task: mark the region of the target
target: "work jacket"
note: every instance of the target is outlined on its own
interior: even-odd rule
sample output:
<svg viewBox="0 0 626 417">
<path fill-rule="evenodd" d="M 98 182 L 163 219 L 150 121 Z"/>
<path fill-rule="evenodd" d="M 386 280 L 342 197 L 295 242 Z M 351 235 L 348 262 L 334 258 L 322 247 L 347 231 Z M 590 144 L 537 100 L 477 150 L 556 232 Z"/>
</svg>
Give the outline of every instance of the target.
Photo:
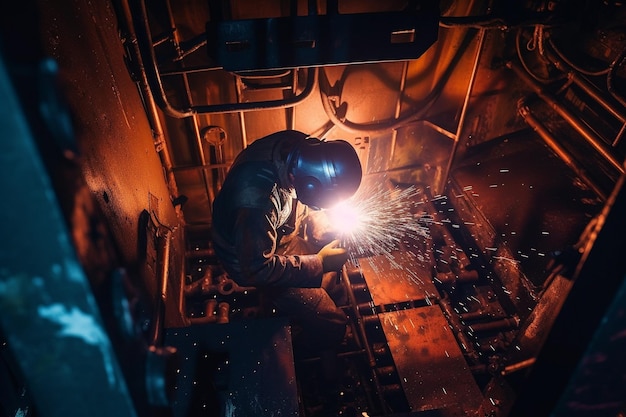
<svg viewBox="0 0 626 417">
<path fill-rule="evenodd" d="M 256 140 L 239 154 L 233 163 L 213 204 L 212 236 L 215 251 L 228 275 L 241 286 L 264 287 L 320 287 L 323 273 L 321 259 L 315 254 L 279 254 L 279 245 L 298 232 L 298 226 L 289 227 L 296 213 L 297 201 L 295 191 L 286 174 L 286 150 L 292 149 L 300 141 L 304 141 L 307 135 L 296 131 L 282 131 Z"/>
</svg>

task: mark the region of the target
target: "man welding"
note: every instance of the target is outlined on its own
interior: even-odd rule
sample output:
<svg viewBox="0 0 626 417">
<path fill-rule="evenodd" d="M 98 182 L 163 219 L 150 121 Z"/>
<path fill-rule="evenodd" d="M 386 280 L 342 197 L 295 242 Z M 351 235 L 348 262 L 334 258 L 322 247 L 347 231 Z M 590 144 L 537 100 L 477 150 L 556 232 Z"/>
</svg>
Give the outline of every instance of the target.
<svg viewBox="0 0 626 417">
<path fill-rule="evenodd" d="M 310 237 L 310 225 L 307 221 L 308 209 L 318 210 L 329 207 L 353 195 L 359 187 L 362 176 L 362 168 L 355 150 L 348 142 L 341 140 L 323 141 L 294 130 L 285 130 L 256 140 L 236 157 L 213 204 L 213 241 L 215 251 L 227 273 L 239 286 L 256 287 L 278 312 L 291 318 L 294 352 L 302 351 L 323 353 L 336 348 L 345 336 L 347 319 L 338 304 L 344 294 L 338 273 L 348 258 L 347 251 L 339 246 L 337 240 L 322 245 Z"/>
<path fill-rule="evenodd" d="M 212 226 L 214 249 L 227 273 L 240 286 L 257 288 L 279 313 L 290 317 L 295 355 L 305 356 L 318 354 L 321 360 L 322 381 L 320 386 L 321 394 L 327 398 L 326 407 L 334 408 L 338 399 L 338 377 L 336 367 L 336 349 L 346 336 L 347 318 L 339 306 L 346 302 L 344 288 L 338 273 L 348 258 L 347 251 L 339 246 L 337 240 L 319 242 L 307 215 L 308 211 L 327 208 L 352 196 L 360 186 L 362 175 L 361 164 L 354 148 L 344 140 L 322 141 L 295 130 L 288 130 L 275 133 L 253 142 L 236 157 L 213 204 Z"/>
</svg>

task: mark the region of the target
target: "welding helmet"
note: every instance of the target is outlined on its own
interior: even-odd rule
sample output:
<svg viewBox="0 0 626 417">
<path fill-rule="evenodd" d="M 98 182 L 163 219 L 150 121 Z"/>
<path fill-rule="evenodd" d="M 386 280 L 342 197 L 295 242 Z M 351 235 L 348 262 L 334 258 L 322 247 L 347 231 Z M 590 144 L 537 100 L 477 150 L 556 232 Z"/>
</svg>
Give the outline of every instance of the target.
<svg viewBox="0 0 626 417">
<path fill-rule="evenodd" d="M 344 140 L 338 140 L 326 141 L 315 138 L 308 138 L 289 153 L 287 161 L 288 172 L 293 175 L 293 180 L 298 200 L 304 204 L 314 209 L 327 208 L 353 195 L 360 185 L 362 174 L 361 164 L 354 147 Z"/>
</svg>

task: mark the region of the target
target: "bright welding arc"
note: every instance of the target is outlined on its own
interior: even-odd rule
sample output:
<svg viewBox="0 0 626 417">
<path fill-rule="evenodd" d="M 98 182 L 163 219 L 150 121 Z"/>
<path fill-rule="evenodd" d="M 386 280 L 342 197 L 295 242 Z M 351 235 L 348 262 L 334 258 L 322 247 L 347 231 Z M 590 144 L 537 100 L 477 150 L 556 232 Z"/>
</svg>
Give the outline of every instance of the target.
<svg viewBox="0 0 626 417">
<path fill-rule="evenodd" d="M 334 230 L 343 244 L 350 252 L 352 257 L 357 258 L 365 256 L 382 255 L 390 256 L 391 251 L 398 249 L 399 244 L 410 238 L 429 237 L 429 226 L 432 222 L 432 216 L 427 215 L 419 206 L 423 203 L 421 190 L 413 185 L 403 189 L 397 188 L 390 189 L 377 186 L 372 189 L 371 187 L 363 188 L 352 198 L 328 210 L 327 216 Z"/>
</svg>

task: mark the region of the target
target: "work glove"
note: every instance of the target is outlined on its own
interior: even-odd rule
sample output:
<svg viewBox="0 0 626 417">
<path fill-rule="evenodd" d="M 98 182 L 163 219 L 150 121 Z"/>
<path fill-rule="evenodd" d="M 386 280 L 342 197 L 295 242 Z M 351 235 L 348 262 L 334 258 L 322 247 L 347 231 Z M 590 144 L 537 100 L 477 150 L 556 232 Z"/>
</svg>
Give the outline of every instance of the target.
<svg viewBox="0 0 626 417">
<path fill-rule="evenodd" d="M 320 259 L 322 263 L 323 268 L 323 272 L 339 271 L 348 258 L 348 254 L 345 248 L 338 247 L 339 243 L 339 240 L 334 240 L 323 247 L 317 254 Z"/>
</svg>

